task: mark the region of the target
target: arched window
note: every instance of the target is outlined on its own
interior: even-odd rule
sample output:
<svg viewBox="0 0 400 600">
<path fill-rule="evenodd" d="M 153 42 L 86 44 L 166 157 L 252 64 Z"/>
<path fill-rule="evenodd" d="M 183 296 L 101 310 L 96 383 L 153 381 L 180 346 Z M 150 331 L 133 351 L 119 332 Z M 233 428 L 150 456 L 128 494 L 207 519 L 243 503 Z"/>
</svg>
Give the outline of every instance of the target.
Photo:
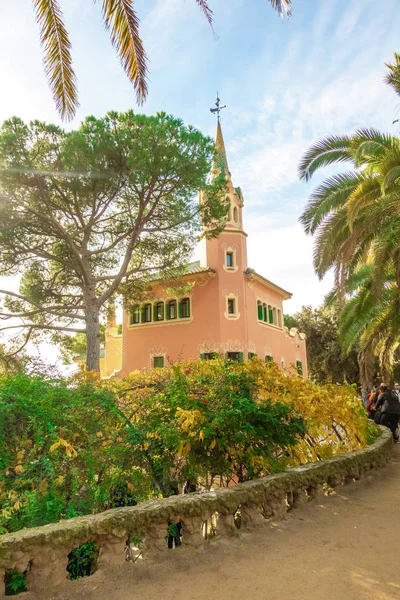
<svg viewBox="0 0 400 600">
<path fill-rule="evenodd" d="M 267 314 L 267 306 L 264 302 L 263 307 L 263 321 L 266 322 L 268 321 Z"/>
<path fill-rule="evenodd" d="M 236 224 L 238 221 L 238 211 L 237 207 L 234 207 L 233 212 L 233 217 Z"/>
<path fill-rule="evenodd" d="M 273 308 L 273 324 L 276 325 L 277 325 L 277 313 L 276 308 Z"/>
<path fill-rule="evenodd" d="M 186 318 L 190 317 L 190 299 L 188 298 L 183 298 L 179 303 L 179 317 L 182 318 Z"/>
<path fill-rule="evenodd" d="M 258 320 L 262 321 L 263 319 L 263 309 L 262 304 L 259 300 L 257 303 L 257 312 Z"/>
<path fill-rule="evenodd" d="M 281 329 L 282 327 L 282 313 L 280 309 L 278 309 L 278 325 Z"/>
<path fill-rule="evenodd" d="M 169 319 L 176 319 L 177 317 L 177 301 L 175 300 L 170 300 L 166 306 L 166 313 L 167 311 L 166 318 Z"/>
<path fill-rule="evenodd" d="M 271 324 L 273 324 L 274 320 L 273 315 L 273 310 L 271 306 L 269 304 L 268 309 L 268 322 Z"/>
<path fill-rule="evenodd" d="M 142 322 L 147 323 L 147 322 L 151 322 L 152 318 L 152 305 L 150 304 L 145 304 L 142 309 Z"/>
<path fill-rule="evenodd" d="M 139 305 L 135 305 L 132 309 L 130 315 L 130 324 L 139 324 L 140 322 L 140 309 Z"/>
<path fill-rule="evenodd" d="M 154 306 L 154 321 L 160 321 L 164 320 L 164 303 L 162 302 L 157 302 Z"/>
</svg>

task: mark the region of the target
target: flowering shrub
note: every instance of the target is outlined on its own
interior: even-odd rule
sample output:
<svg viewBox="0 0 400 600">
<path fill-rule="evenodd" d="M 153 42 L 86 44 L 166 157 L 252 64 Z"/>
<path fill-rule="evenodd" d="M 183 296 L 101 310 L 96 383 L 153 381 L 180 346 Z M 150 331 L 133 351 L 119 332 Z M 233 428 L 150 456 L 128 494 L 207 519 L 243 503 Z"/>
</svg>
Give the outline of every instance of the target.
<svg viewBox="0 0 400 600">
<path fill-rule="evenodd" d="M 218 359 L 210 361 L 197 360 L 143 373 L 135 373 L 121 381 L 101 381 L 89 374 L 68 380 L 51 381 L 19 375 L 0 379 L 0 533 L 98 511 L 115 506 L 131 505 L 152 497 L 166 496 L 201 485 L 227 485 L 261 476 L 289 466 L 326 458 L 368 445 L 375 434 L 352 387 L 319 386 L 296 376 L 287 378 L 275 365 L 254 359 L 243 364 Z"/>
</svg>

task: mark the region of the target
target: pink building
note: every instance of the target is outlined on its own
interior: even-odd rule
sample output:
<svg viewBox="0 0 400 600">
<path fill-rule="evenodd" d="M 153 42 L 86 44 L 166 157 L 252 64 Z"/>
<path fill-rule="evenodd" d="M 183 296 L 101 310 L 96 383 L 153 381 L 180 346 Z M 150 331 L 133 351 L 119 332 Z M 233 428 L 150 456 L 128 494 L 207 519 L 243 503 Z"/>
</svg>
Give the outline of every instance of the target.
<svg viewBox="0 0 400 600">
<path fill-rule="evenodd" d="M 284 326 L 283 313 L 283 301 L 290 298 L 291 294 L 248 267 L 246 235 L 243 227 L 242 212 L 244 199 L 240 187 L 233 188 L 220 123 L 218 122 L 216 140 L 216 146 L 221 159 L 212 171 L 216 175 L 222 167 L 227 181 L 227 192 L 230 202 L 228 222 L 218 238 L 203 241 L 200 261 L 188 265 L 187 272 L 179 281 L 180 293 L 171 290 L 171 282 L 155 281 L 152 287 L 152 301 L 135 307 L 131 312 L 124 311 L 122 338 L 122 375 L 126 376 L 132 371 L 143 368 L 168 366 L 168 356 L 172 360 L 196 358 L 210 359 L 216 353 L 235 360 L 244 361 L 255 355 L 267 361 L 275 361 L 282 369 L 288 369 L 292 366 L 307 378 L 307 367 L 305 335 L 294 329 L 289 330 Z"/>
</svg>

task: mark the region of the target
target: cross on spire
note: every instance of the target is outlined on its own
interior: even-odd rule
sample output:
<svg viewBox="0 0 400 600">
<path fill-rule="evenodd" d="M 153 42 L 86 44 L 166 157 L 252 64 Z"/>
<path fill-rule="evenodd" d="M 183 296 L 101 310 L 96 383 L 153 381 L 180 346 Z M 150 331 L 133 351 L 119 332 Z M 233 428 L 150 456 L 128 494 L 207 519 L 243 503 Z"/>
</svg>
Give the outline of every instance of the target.
<svg viewBox="0 0 400 600">
<path fill-rule="evenodd" d="M 222 106 L 220 106 L 220 100 L 219 95 L 217 90 L 217 97 L 215 105 L 217 107 L 213 108 L 210 108 L 210 112 L 217 114 L 218 124 L 220 121 L 220 113 L 222 109 L 226 108 L 226 105 Z"/>
</svg>

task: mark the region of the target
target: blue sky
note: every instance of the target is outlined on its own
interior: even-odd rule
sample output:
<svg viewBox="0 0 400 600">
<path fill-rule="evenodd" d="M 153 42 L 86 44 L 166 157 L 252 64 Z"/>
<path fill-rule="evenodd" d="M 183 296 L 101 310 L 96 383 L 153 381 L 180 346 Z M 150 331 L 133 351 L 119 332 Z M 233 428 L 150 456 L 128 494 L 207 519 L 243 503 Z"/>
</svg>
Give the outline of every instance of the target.
<svg viewBox="0 0 400 600">
<path fill-rule="evenodd" d="M 181 117 L 212 136 L 215 131 L 215 119 L 209 110 L 219 89 L 221 101 L 229 107 L 223 111 L 223 129 L 233 181 L 243 189 L 245 201 L 244 220 L 248 238 L 249 264 L 265 276 L 294 293 L 293 299 L 286 303 L 286 312 L 293 312 L 305 304 L 318 305 L 332 284 L 329 275 L 321 284 L 314 275 L 312 265 L 312 240 L 304 235 L 298 220 L 311 189 L 322 177 L 307 185 L 298 181 L 297 166 L 304 151 L 319 138 L 336 133 L 347 133 L 365 125 L 395 132 L 392 122 L 399 112 L 399 103 L 393 92 L 383 83 L 384 63 L 390 61 L 394 50 L 400 51 L 400 19 L 398 0 L 293 0 L 293 17 L 288 21 L 280 19 L 266 0 L 209 0 L 215 14 L 215 36 L 193 0 L 139 0 L 134 4 L 141 20 L 141 32 L 150 61 L 150 95 L 142 110 L 148 114 L 162 109 Z M 15 114 L 27 120 L 35 118 L 59 122 L 42 69 L 38 30 L 34 20 L 31 0 L 15 0 L 2 3 L 0 25 L 0 72 L 2 87 L 0 98 L 0 121 Z M 100 3 L 94 4 L 89 0 L 60 0 L 73 45 L 73 57 L 78 78 L 81 105 L 73 125 L 87 114 L 102 115 L 107 111 L 135 108 L 135 95 L 121 68 L 101 22 Z"/>
</svg>

